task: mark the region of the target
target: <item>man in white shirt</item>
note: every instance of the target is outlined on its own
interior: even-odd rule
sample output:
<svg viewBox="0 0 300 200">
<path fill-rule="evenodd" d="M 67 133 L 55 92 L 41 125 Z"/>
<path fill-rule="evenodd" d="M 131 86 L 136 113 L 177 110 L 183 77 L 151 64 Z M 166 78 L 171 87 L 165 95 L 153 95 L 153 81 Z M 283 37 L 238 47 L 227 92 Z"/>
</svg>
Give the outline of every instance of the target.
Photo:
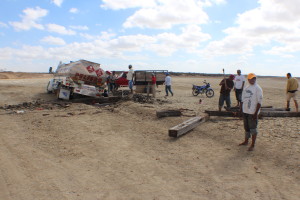
<svg viewBox="0 0 300 200">
<path fill-rule="evenodd" d="M 234 89 L 236 97 L 237 102 L 237 106 L 239 106 L 241 101 L 242 94 L 245 82 L 245 78 L 242 74 L 241 76 L 241 70 L 237 70 L 237 75 L 235 76 L 234 83 Z"/>
<path fill-rule="evenodd" d="M 127 74 L 128 85 L 130 90 L 131 90 L 131 93 L 133 93 L 133 85 L 134 71 L 132 68 L 132 65 L 129 65 L 129 70 Z"/>
<path fill-rule="evenodd" d="M 168 90 L 170 92 L 173 97 L 173 93 L 171 87 L 172 83 L 171 76 L 170 78 L 169 73 L 166 73 L 165 81 L 164 85 L 165 84 L 166 97 L 167 95 L 168 97 Z"/>
<path fill-rule="evenodd" d="M 242 100 L 240 106 L 240 112 L 243 112 L 243 117 L 245 133 L 245 141 L 238 145 L 248 145 L 248 141 L 251 136 L 252 136 L 252 141 L 251 145 L 248 149 L 248 151 L 253 151 L 254 149 L 257 134 L 258 134 L 257 128 L 258 120 L 258 114 L 259 114 L 262 103 L 263 97 L 263 92 L 261 88 L 256 82 L 256 76 L 254 73 L 250 73 L 247 78 L 249 83 L 249 85 L 247 85 L 243 91 L 242 96 Z"/>
</svg>

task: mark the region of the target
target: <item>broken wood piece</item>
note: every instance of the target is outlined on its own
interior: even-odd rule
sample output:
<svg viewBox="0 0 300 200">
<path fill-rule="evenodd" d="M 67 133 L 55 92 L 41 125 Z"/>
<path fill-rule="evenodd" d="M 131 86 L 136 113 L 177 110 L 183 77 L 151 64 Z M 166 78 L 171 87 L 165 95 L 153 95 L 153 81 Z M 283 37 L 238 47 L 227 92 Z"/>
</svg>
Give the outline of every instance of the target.
<svg viewBox="0 0 300 200">
<path fill-rule="evenodd" d="M 175 138 L 187 133 L 188 132 L 209 119 L 209 115 L 205 114 L 204 116 L 200 116 L 194 117 L 180 124 L 169 129 L 169 136 L 171 137 L 175 137 Z"/>
<path fill-rule="evenodd" d="M 183 113 L 179 110 L 161 110 L 163 111 L 158 111 L 156 112 L 156 116 L 159 118 L 165 117 L 176 116 L 181 116 L 182 114 Z"/>
</svg>

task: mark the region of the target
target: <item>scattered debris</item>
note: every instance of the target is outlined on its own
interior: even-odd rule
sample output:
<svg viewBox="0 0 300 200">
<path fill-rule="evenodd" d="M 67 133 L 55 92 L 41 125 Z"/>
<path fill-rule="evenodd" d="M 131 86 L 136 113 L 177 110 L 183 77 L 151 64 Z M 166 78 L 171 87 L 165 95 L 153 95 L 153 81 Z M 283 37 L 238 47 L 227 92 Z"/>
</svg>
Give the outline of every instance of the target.
<svg viewBox="0 0 300 200">
<path fill-rule="evenodd" d="M 145 103 L 152 103 L 152 104 L 154 103 L 154 99 L 150 96 L 145 95 L 141 94 L 133 94 L 132 99 L 134 102 Z"/>
<path fill-rule="evenodd" d="M 32 110 L 51 110 L 55 108 L 65 108 L 69 107 L 71 103 L 55 101 L 53 102 L 45 102 L 41 100 L 35 100 L 37 101 L 28 102 L 24 102 L 20 104 L 12 105 L 5 105 L 0 107 L 0 109 L 7 110 L 27 110 L 25 109 Z"/>
</svg>

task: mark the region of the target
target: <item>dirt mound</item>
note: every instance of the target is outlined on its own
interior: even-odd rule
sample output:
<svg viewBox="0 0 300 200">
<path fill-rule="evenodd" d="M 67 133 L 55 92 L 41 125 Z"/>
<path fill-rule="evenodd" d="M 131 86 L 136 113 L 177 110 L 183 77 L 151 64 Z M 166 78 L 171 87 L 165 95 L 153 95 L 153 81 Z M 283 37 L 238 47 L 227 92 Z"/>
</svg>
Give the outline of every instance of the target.
<svg viewBox="0 0 300 200">
<path fill-rule="evenodd" d="M 51 74 L 43 73 L 34 73 L 18 72 L 0 72 L 0 79 L 24 79 L 41 78 L 50 78 L 54 75 Z"/>
</svg>

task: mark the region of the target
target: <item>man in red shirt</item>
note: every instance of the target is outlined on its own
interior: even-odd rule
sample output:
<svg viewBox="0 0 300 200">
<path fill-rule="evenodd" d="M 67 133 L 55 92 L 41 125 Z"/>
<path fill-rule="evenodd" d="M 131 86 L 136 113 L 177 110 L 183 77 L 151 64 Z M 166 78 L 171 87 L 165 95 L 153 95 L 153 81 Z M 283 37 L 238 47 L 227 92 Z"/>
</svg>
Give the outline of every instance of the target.
<svg viewBox="0 0 300 200">
<path fill-rule="evenodd" d="M 219 110 L 220 112 L 224 104 L 224 101 L 226 101 L 226 105 L 228 109 L 229 108 L 231 107 L 230 92 L 234 86 L 234 82 L 233 81 L 235 77 L 234 75 L 230 75 L 229 78 L 225 79 L 225 78 L 221 81 L 219 85 L 221 86 L 219 101 Z"/>
<path fill-rule="evenodd" d="M 154 99 L 156 95 L 156 77 L 154 73 L 152 73 L 152 92 Z"/>
</svg>

